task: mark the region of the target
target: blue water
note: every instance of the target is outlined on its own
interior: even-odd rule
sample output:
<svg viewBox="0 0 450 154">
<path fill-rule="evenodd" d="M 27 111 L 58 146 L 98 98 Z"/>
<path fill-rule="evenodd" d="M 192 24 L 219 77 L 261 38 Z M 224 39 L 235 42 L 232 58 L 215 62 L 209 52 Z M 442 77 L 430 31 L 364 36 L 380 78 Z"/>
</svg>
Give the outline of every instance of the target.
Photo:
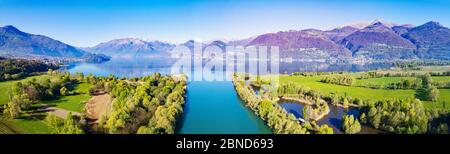
<svg viewBox="0 0 450 154">
<path fill-rule="evenodd" d="M 178 128 L 179 128 L 178 133 L 185 134 L 232 134 L 264 134 L 271 133 L 271 131 L 259 117 L 258 117 L 248 108 L 245 105 L 234 90 L 231 82 L 222 81 L 212 82 L 201 82 L 191 82 L 188 84 L 187 103 L 185 107 L 185 111 Z"/>
</svg>

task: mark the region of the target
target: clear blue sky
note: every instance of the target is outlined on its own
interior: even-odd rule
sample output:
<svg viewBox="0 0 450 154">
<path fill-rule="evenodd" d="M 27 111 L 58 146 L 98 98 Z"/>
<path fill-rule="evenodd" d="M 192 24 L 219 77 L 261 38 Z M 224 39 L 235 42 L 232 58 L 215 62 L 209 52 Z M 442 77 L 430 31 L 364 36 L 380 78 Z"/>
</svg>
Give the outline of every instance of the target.
<svg viewBox="0 0 450 154">
<path fill-rule="evenodd" d="M 0 26 L 13 25 L 26 32 L 46 35 L 72 45 L 83 47 L 90 46 L 116 38 L 133 37 L 156 40 L 182 42 L 192 39 L 203 40 L 244 38 L 264 33 L 285 30 L 311 28 L 328 29 L 348 23 L 363 21 L 371 21 L 378 19 L 398 23 L 408 23 L 419 25 L 431 20 L 438 21 L 445 26 L 450 27 L 450 0 L 313 0 L 168 0 L 125 0 L 121 1 L 115 0 L 0 0 Z"/>
</svg>

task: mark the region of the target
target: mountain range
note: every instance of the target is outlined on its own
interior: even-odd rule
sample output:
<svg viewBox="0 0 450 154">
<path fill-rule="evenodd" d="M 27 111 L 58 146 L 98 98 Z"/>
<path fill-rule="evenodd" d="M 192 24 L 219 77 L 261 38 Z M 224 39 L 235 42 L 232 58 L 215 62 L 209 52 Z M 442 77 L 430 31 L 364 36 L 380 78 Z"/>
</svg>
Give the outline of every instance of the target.
<svg viewBox="0 0 450 154">
<path fill-rule="evenodd" d="M 315 58 L 336 58 L 353 59 L 374 60 L 422 59 L 437 59 L 450 60 L 450 29 L 441 25 L 437 22 L 432 21 L 419 26 L 414 26 L 409 24 L 403 25 L 399 25 L 380 21 L 376 21 L 362 28 L 361 27 L 349 25 L 326 31 L 311 29 L 297 31 L 296 30 L 259 35 L 247 45 L 278 45 L 282 51 L 289 57 L 295 57 L 307 53 L 314 53 Z M 307 56 L 302 57 L 306 59 L 311 58 Z"/>
<path fill-rule="evenodd" d="M 94 53 L 101 54 L 105 54 L 114 57 L 134 57 L 151 56 L 149 55 L 156 56 L 162 56 L 166 55 L 168 51 L 172 50 L 175 46 L 174 44 L 167 43 L 159 41 L 150 41 L 148 42 L 140 39 L 134 38 L 125 38 L 121 39 L 117 39 L 113 40 L 103 43 L 101 43 L 93 47 L 83 48 L 87 51 Z"/>
<path fill-rule="evenodd" d="M 42 35 L 36 35 L 23 32 L 12 26 L 7 26 L 3 27 L 0 27 L 0 55 L 4 56 L 27 57 L 32 57 L 60 59 L 79 60 L 90 62 L 101 62 L 109 60 L 108 56 L 101 54 L 93 54 L 85 51 L 64 43 Z"/>
<path fill-rule="evenodd" d="M 181 44 L 192 48 L 194 43 L 202 43 L 204 48 L 211 45 L 216 45 L 220 48 L 224 49 L 226 45 L 253 46 L 279 46 L 281 57 L 289 57 L 295 59 L 320 60 L 338 60 L 353 61 L 358 60 L 366 61 L 377 60 L 386 61 L 404 59 L 433 59 L 450 60 L 450 29 L 441 25 L 437 22 L 432 21 L 418 26 L 407 24 L 402 25 L 380 21 L 378 20 L 371 23 L 351 24 L 324 31 L 316 29 L 311 29 L 282 31 L 274 33 L 268 33 L 240 40 L 225 41 L 217 40 L 209 42 L 197 42 L 190 40 Z M 82 48 L 77 48 L 52 39 L 46 36 L 29 34 L 21 31 L 11 26 L 0 27 L 0 54 L 42 55 L 46 56 L 57 57 L 83 58 L 84 57 L 98 57 L 103 54 L 114 57 L 123 57 L 168 56 L 176 44 L 169 43 L 158 41 L 145 41 L 141 39 L 131 38 L 115 39 L 92 47 Z"/>
</svg>

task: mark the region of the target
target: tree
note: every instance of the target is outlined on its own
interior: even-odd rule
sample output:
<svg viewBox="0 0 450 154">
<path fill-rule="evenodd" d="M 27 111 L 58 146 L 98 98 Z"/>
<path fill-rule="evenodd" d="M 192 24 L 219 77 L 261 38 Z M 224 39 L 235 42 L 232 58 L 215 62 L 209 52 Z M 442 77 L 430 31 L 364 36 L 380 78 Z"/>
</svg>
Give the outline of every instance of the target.
<svg viewBox="0 0 450 154">
<path fill-rule="evenodd" d="M 439 96 L 439 90 L 434 86 L 432 86 L 427 89 L 428 93 L 428 96 L 429 100 L 434 101 L 432 102 L 436 102 Z"/>
<path fill-rule="evenodd" d="M 66 87 L 62 87 L 60 90 L 60 94 L 64 96 L 68 95 L 69 93 L 67 88 Z"/>
<path fill-rule="evenodd" d="M 358 133 L 361 129 L 361 126 L 358 120 L 351 115 L 344 115 L 342 121 L 342 130 L 347 134 L 354 134 Z"/>
<path fill-rule="evenodd" d="M 258 110 L 259 108 L 259 115 L 264 119 L 266 118 L 271 110 L 273 110 L 273 104 L 272 102 L 268 100 L 266 100 L 262 101 L 259 105 Z"/>
<path fill-rule="evenodd" d="M 75 121 L 74 117 L 70 111 L 69 113 L 64 121 L 64 125 L 63 125 L 61 133 L 64 134 L 84 134 L 84 131 L 79 127 Z"/>
<path fill-rule="evenodd" d="M 47 114 L 46 118 L 43 120 L 45 121 L 47 125 L 50 129 L 53 134 L 60 134 L 60 130 L 64 123 L 65 122 L 61 119 L 52 114 Z"/>
<path fill-rule="evenodd" d="M 332 103 L 333 105 L 337 105 L 339 102 L 339 98 L 337 94 L 334 94 L 332 97 Z"/>
<path fill-rule="evenodd" d="M 55 134 L 84 134 L 84 132 L 78 125 L 75 121 L 74 117 L 70 111 L 65 120 L 63 120 L 60 118 L 59 118 L 52 114 L 47 114 L 47 115 L 44 121 L 45 121 L 47 125 L 51 130 L 52 133 Z"/>
<path fill-rule="evenodd" d="M 320 126 L 317 132 L 317 134 L 333 134 L 333 129 L 327 125 L 325 124 L 324 124 Z"/>
<path fill-rule="evenodd" d="M 13 101 L 10 101 L 8 104 L 4 105 L 4 112 L 3 110 L 4 115 L 5 115 L 12 119 L 18 118 L 20 115 L 20 105 Z"/>
<path fill-rule="evenodd" d="M 393 99 L 381 100 L 374 103 L 370 103 L 365 105 L 361 107 L 361 111 L 367 115 L 366 118 L 367 122 L 377 129 L 383 129 L 383 130 L 395 133 L 406 133 L 410 134 L 424 133 L 427 131 L 429 118 L 423 105 L 420 100 L 409 98 L 411 99 Z"/>
<path fill-rule="evenodd" d="M 348 108 L 350 103 L 349 103 L 348 99 L 344 97 L 343 100 L 343 106 L 344 108 Z"/>
<path fill-rule="evenodd" d="M 422 83 L 424 88 L 430 87 L 432 84 L 432 79 L 430 74 L 428 73 L 422 76 Z"/>
</svg>

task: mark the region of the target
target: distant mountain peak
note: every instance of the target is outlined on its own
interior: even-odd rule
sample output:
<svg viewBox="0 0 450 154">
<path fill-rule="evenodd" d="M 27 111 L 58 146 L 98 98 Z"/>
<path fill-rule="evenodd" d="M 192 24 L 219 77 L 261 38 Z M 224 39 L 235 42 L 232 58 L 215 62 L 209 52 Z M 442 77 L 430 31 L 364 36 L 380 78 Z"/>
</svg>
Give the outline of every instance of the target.
<svg viewBox="0 0 450 154">
<path fill-rule="evenodd" d="M 336 28 L 339 29 L 346 27 L 350 27 L 360 29 L 362 29 L 370 25 L 372 23 L 368 22 L 355 22 L 351 23 L 348 23 L 338 27 Z"/>
<path fill-rule="evenodd" d="M 321 34 L 324 32 L 322 31 L 317 29 L 309 28 L 311 29 L 307 29 L 301 30 L 301 32 L 305 32 L 309 34 L 313 34 L 318 35 L 316 34 Z"/>
<path fill-rule="evenodd" d="M 377 22 L 373 22 L 370 26 L 386 26 L 383 22 L 379 21 L 375 21 Z"/>
<path fill-rule="evenodd" d="M 162 53 L 168 51 L 174 47 L 174 45 L 172 44 L 159 41 L 156 40 L 152 41 L 146 41 L 142 39 L 138 38 L 128 37 L 126 38 L 114 39 L 107 42 L 103 42 L 93 47 L 91 47 L 85 49 L 94 53 L 100 53 L 115 57 L 124 56 L 145 56 L 158 53 Z"/>
<path fill-rule="evenodd" d="M 17 28 L 11 25 L 7 25 L 3 27 L 0 27 L 0 29 L 2 29 L 10 33 L 18 34 L 23 35 L 27 35 L 27 33 L 21 31 Z"/>
<path fill-rule="evenodd" d="M 391 28 L 393 24 L 391 24 L 384 22 L 380 21 L 376 21 L 374 22 L 370 25 L 360 30 L 362 32 L 391 32 L 392 30 Z"/>
<path fill-rule="evenodd" d="M 431 22 L 428 22 L 422 25 L 422 26 L 433 27 L 445 27 L 438 22 L 434 21 L 429 21 Z"/>
<path fill-rule="evenodd" d="M 109 59 L 108 57 L 101 55 L 96 55 L 74 47 L 54 39 L 48 37 L 43 35 L 30 34 L 22 31 L 11 25 L 6 25 L 8 26 L 0 27 L 0 54 L 12 56 L 23 56 L 28 57 L 32 56 L 48 58 L 74 58 L 91 62 L 101 62 Z"/>
<path fill-rule="evenodd" d="M 11 25 L 7 25 L 2 28 L 9 30 L 19 31 L 17 28 Z"/>
<path fill-rule="evenodd" d="M 345 24 L 341 26 L 337 27 L 337 29 L 341 29 L 346 27 L 348 28 L 350 27 L 359 29 L 363 29 L 369 26 L 376 26 L 383 25 L 390 28 L 398 25 L 398 24 L 390 22 L 387 22 L 382 19 L 377 19 L 371 22 L 364 21 L 358 22 L 356 22 Z"/>
<path fill-rule="evenodd" d="M 141 39 L 137 38 L 136 38 L 129 37 L 125 38 L 116 39 L 109 41 L 110 43 L 119 44 L 132 44 L 141 45 L 145 44 L 145 41 Z"/>
<path fill-rule="evenodd" d="M 392 22 L 388 22 L 382 19 L 378 19 L 374 20 L 371 24 L 372 25 L 383 25 L 387 27 L 391 28 L 398 25 L 398 24 Z"/>
</svg>

